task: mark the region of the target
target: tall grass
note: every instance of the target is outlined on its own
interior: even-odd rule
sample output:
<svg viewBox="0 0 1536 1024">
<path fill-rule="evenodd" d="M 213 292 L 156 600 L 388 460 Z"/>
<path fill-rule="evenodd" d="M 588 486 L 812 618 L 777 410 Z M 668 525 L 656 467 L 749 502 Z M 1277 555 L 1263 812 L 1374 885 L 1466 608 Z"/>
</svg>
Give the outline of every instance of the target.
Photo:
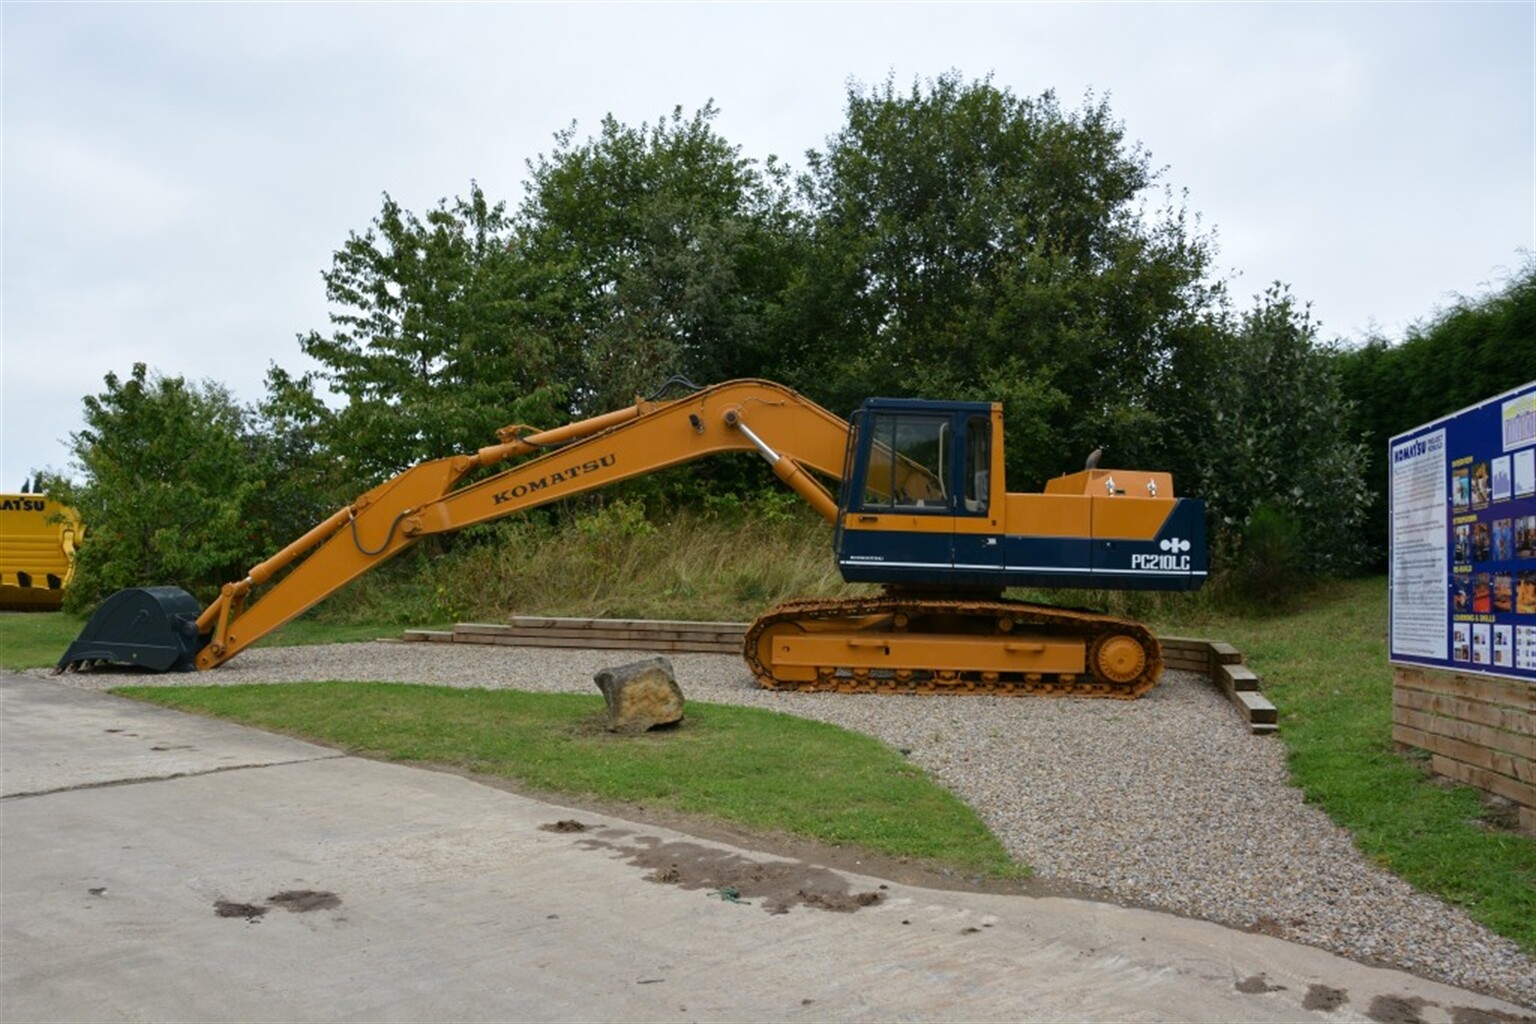
<svg viewBox="0 0 1536 1024">
<path fill-rule="evenodd" d="M 840 579 L 832 552 L 830 527 L 814 515 L 773 504 L 714 512 L 685 509 L 653 524 L 633 502 L 617 501 L 552 524 L 541 519 L 515 519 L 473 529 L 453 538 L 445 550 L 423 545 L 383 571 L 360 580 L 317 612 L 332 621 L 500 621 L 513 614 L 535 614 L 699 620 L 748 620 L 779 601 L 795 596 L 857 593 Z"/>
</svg>

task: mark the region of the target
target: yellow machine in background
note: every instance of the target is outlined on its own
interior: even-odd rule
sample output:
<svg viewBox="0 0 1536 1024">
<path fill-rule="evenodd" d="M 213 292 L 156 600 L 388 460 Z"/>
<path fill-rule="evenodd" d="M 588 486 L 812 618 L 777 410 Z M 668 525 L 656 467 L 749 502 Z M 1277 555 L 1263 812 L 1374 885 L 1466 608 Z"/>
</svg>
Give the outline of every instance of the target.
<svg viewBox="0 0 1536 1024">
<path fill-rule="evenodd" d="M 53 611 L 60 607 L 74 571 L 75 554 L 84 532 L 77 511 L 42 494 L 24 493 L 0 493 L 0 610 Z"/>
</svg>

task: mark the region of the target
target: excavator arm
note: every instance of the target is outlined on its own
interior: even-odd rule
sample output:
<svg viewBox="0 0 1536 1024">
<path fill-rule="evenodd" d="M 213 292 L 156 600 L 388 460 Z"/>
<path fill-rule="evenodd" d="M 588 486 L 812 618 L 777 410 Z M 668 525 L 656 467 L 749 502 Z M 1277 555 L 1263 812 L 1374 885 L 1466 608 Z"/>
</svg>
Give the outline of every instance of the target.
<svg viewBox="0 0 1536 1024">
<path fill-rule="evenodd" d="M 224 585 L 217 600 L 193 617 L 197 602 L 178 588 L 145 588 L 119 592 L 105 602 L 58 663 L 61 670 L 97 661 L 136 664 L 159 670 L 216 667 L 353 580 L 427 537 L 487 522 L 634 477 L 723 452 L 757 450 L 769 461 L 774 473 L 831 523 L 837 518 L 835 498 L 808 471 L 836 479 L 842 475 L 848 423 L 788 388 L 762 380 L 740 380 L 713 386 L 672 402 L 638 401 L 634 406 L 544 432 L 511 426 L 501 431 L 502 443 L 461 455 L 421 463 L 367 492 L 279 552 L 251 569 L 244 579 Z M 522 456 L 524 460 L 495 475 L 461 486 L 470 472 Z"/>
</svg>

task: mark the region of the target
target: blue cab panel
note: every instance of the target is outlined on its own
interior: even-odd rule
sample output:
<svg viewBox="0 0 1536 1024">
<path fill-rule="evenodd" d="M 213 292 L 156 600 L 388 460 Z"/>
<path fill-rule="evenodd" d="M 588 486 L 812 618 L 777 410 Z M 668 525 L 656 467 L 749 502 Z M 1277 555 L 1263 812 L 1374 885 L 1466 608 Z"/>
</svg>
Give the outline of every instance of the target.
<svg viewBox="0 0 1536 1024">
<path fill-rule="evenodd" d="M 1002 556 L 995 563 L 957 558 L 956 545 L 960 540 L 976 541 L 976 534 L 954 534 L 947 529 L 951 517 L 933 516 L 933 533 L 909 530 L 840 529 L 837 559 L 844 580 L 853 582 L 993 591 L 1009 587 L 1072 589 L 1185 591 L 1201 588 L 1208 574 L 1204 503 L 1197 499 L 1178 499 L 1170 516 L 1154 539 L 1146 540 L 1008 536 L 994 538 Z"/>
</svg>

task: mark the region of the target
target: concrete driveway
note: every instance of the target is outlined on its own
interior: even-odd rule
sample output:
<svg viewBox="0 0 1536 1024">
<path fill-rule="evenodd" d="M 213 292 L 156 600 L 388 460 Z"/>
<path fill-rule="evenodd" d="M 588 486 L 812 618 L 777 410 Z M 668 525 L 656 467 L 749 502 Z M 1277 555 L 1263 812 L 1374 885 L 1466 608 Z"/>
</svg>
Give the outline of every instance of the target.
<svg viewBox="0 0 1536 1024">
<path fill-rule="evenodd" d="M 1509 1003 L 1214 924 L 1084 901 L 929 890 L 843 873 L 519 796 L 453 775 L 359 759 L 323 747 L 31 678 L 0 675 L 0 1016 L 5 1020 L 1083 1020 L 1512 1020 L 1524 1011 Z"/>
</svg>

